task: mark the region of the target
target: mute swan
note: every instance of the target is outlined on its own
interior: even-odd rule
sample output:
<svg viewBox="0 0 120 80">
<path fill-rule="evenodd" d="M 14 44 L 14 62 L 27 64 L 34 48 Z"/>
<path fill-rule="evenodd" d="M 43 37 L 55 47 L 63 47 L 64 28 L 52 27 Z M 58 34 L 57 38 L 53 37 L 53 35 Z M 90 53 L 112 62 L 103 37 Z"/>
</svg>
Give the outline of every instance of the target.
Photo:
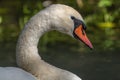
<svg viewBox="0 0 120 80">
<path fill-rule="evenodd" d="M 3 68 L 2 66 L 0 69 L 0 80 L 82 80 L 78 76 L 70 72 L 56 67 L 49 64 L 40 58 L 37 47 L 39 40 L 40 37 L 46 32 L 52 30 L 57 30 L 61 32 L 65 33 L 75 38 L 80 40 L 88 46 L 88 47 L 93 48 L 91 43 L 88 39 L 85 33 L 86 26 L 85 25 L 83 20 L 81 16 L 77 11 L 70 7 L 65 5 L 59 4 L 54 4 L 41 11 L 31 18 L 27 23 L 21 33 L 18 40 L 16 50 L 16 57 L 17 63 L 20 68 L 10 67 Z"/>
</svg>

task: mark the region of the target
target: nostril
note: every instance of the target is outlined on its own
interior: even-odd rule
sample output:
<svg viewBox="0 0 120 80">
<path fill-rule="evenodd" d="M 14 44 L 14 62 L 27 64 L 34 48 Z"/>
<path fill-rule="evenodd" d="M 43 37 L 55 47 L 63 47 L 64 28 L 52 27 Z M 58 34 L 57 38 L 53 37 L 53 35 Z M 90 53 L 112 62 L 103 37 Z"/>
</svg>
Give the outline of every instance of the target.
<svg viewBox="0 0 120 80">
<path fill-rule="evenodd" d="M 85 31 L 87 28 L 85 24 L 83 23 L 81 24 L 84 26 L 82 26 Z"/>
<path fill-rule="evenodd" d="M 85 33 L 84 29 L 81 29 L 83 35 L 85 35 Z"/>
</svg>

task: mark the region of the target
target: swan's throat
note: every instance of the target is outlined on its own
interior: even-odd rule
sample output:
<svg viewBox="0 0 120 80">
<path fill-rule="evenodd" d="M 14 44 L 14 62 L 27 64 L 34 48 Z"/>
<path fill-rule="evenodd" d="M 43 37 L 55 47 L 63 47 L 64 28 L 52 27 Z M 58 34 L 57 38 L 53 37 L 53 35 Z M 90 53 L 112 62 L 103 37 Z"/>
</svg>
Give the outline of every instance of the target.
<svg viewBox="0 0 120 80">
<path fill-rule="evenodd" d="M 37 46 L 39 41 L 39 39 L 46 31 L 50 30 L 49 22 L 48 21 L 44 21 L 40 19 L 38 20 L 33 20 L 36 18 L 32 18 L 25 26 L 20 36 L 19 37 L 16 50 L 16 57 L 18 66 L 26 70 L 32 72 L 30 73 L 35 74 L 34 71 L 37 70 L 38 66 L 40 69 L 41 64 L 43 61 L 39 55 Z M 40 21 L 42 22 L 37 22 Z M 44 20 L 46 20 L 45 18 Z M 41 24 L 43 25 L 40 25 Z"/>
</svg>

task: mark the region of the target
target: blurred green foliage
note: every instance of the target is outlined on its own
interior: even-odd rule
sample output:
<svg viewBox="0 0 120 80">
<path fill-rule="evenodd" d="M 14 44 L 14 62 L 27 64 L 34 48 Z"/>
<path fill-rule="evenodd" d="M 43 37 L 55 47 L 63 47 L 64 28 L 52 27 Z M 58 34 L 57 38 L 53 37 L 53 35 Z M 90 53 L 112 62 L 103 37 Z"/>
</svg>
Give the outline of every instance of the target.
<svg viewBox="0 0 120 80">
<path fill-rule="evenodd" d="M 120 20 L 120 0 L 50 0 L 53 2 L 51 3 L 56 3 L 65 4 L 70 6 L 74 8 L 80 12 L 84 18 L 87 25 L 89 26 L 87 32 L 89 35 L 91 39 L 92 42 L 93 40 L 93 44 L 101 44 L 99 47 L 103 49 L 110 48 L 108 49 L 113 49 L 114 47 L 112 46 L 120 47 L 119 45 L 115 45 L 115 44 L 120 43 L 120 41 L 113 42 L 115 41 L 113 40 L 119 40 Z M 0 42 L 12 41 L 16 41 L 19 34 L 19 33 L 24 26 L 24 25 L 30 18 L 31 17 L 42 9 L 44 8 L 43 3 L 46 0 L 16 0 L 12 2 L 11 0 L 11 2 L 8 0 L 1 0 L 0 3 Z M 76 44 L 76 41 L 69 37 L 58 32 L 54 31 L 52 32 L 50 32 L 44 35 L 41 40 L 42 41 L 41 45 L 44 46 L 45 46 L 48 44 L 55 44 L 56 42 L 65 43 L 69 41 L 68 45 L 69 44 Z M 102 32 L 104 33 L 101 33 Z"/>
</svg>

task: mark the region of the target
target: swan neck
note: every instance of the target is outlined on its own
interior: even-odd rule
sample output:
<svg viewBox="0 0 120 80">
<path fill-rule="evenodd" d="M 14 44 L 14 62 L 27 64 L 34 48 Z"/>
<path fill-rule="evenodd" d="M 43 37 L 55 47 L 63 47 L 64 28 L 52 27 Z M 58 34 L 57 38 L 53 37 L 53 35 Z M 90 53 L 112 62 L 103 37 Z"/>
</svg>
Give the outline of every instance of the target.
<svg viewBox="0 0 120 80">
<path fill-rule="evenodd" d="M 47 19 L 43 19 L 36 17 L 38 16 L 34 16 L 25 26 L 19 37 L 16 49 L 16 57 L 17 63 L 19 67 L 23 68 L 28 71 L 33 69 L 30 69 L 35 67 L 36 66 L 32 66 L 34 65 L 38 66 L 36 65 L 40 64 L 41 60 L 41 58 L 38 52 L 38 47 L 37 49 L 38 43 L 40 38 L 45 32 L 50 30 L 50 26 L 47 25 L 51 25 L 49 23 L 49 21 L 44 21 Z M 38 19 L 40 20 L 37 20 Z"/>
</svg>

